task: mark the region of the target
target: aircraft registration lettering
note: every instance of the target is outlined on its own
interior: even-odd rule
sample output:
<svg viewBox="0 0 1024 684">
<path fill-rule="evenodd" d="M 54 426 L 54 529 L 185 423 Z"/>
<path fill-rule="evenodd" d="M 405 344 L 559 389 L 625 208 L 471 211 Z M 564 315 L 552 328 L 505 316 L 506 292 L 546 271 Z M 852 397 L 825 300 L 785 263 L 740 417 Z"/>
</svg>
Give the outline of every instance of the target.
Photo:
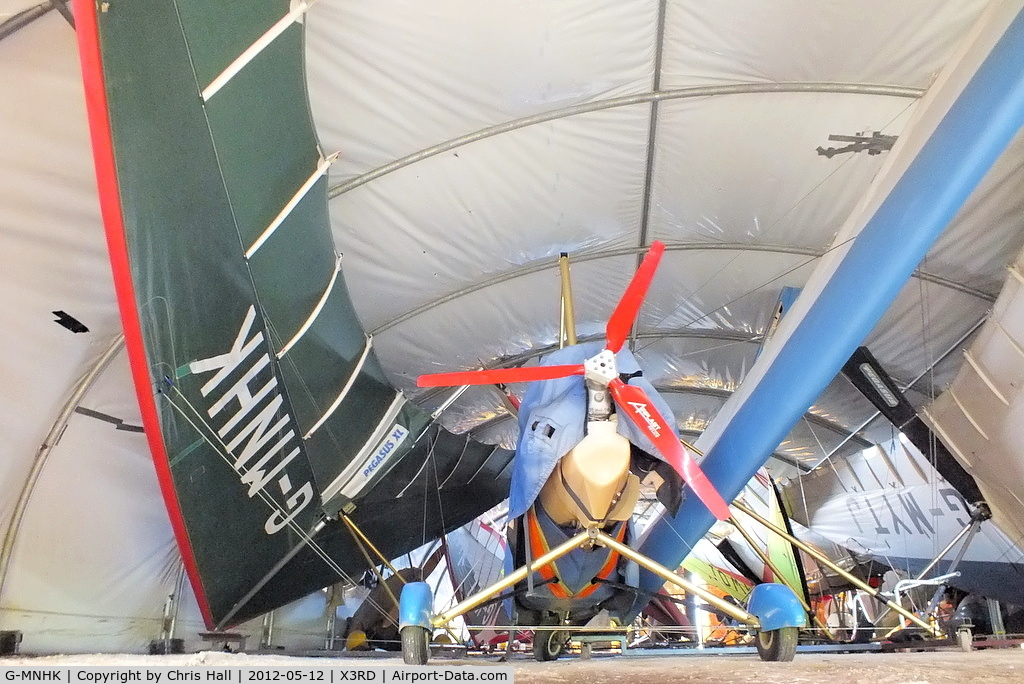
<svg viewBox="0 0 1024 684">
<path fill-rule="evenodd" d="M 942 498 L 950 511 L 955 513 L 961 511 L 968 514 L 968 520 L 970 516 L 968 504 L 956 489 L 952 488 L 939 489 L 939 494 Z M 960 517 L 956 517 L 956 523 L 964 527 L 968 521 Z M 941 509 L 937 509 L 941 513 Z"/>
<path fill-rule="evenodd" d="M 286 526 L 314 500 L 313 484 L 307 480 L 296 488 L 286 469 L 300 452 L 290 414 L 283 410 L 283 397 L 277 388 L 278 380 L 270 368 L 270 357 L 265 347 L 263 333 L 258 331 L 250 337 L 255 319 L 255 307 L 250 306 L 231 349 L 226 353 L 189 363 L 189 370 L 195 374 L 216 372 L 200 389 L 202 396 L 212 401 L 206 411 L 212 420 L 217 417 L 234 401 L 238 409 L 225 419 L 216 432 L 223 440 L 235 433 L 224 446 L 233 459 L 231 466 L 239 476 L 240 485 L 248 485 L 247 496 L 251 498 L 264 491 L 268 484 L 276 481 L 284 501 L 265 521 L 264 530 L 269 535 L 275 534 Z M 235 382 L 218 396 L 211 396 L 224 380 L 245 368 Z M 243 366 L 258 348 L 265 350 L 246 367 Z M 251 389 L 251 383 L 266 378 L 255 394 Z M 291 451 L 286 448 L 296 441 Z M 249 465 L 256 458 L 256 464 Z"/>
<path fill-rule="evenodd" d="M 919 534 L 932 534 L 935 530 L 928 521 L 912 493 L 906 491 L 906 493 L 897 494 L 905 510 L 916 527 Z"/>
<path fill-rule="evenodd" d="M 891 504 L 887 496 L 883 496 L 882 501 L 888 509 L 891 515 L 893 531 L 899 535 L 901 526 L 907 534 L 913 534 L 911 528 L 898 516 L 896 511 Z"/>
<path fill-rule="evenodd" d="M 848 497 L 846 507 L 859 533 L 863 535 L 866 530 L 859 524 L 865 510 L 875 522 L 874 533 L 880 537 L 895 535 L 907 536 L 916 535 L 932 536 L 936 529 L 926 516 L 913 491 L 904 490 L 899 492 L 892 492 L 865 494 Z M 938 490 L 938 494 L 945 503 L 949 513 L 968 512 L 968 507 L 956 490 L 951 488 Z M 928 511 L 934 518 L 943 517 L 948 512 L 940 508 L 933 508 Z M 888 511 L 888 515 L 883 517 L 881 512 L 883 505 Z M 967 523 L 958 516 L 956 522 L 962 525 Z M 895 502 L 891 497 L 895 496 Z"/>
<path fill-rule="evenodd" d="M 854 509 L 855 506 L 859 511 L 860 505 L 856 498 L 851 497 L 846 500 L 846 506 L 847 510 L 851 515 L 851 519 L 856 526 L 859 533 L 863 534 L 864 530 L 860 523 L 860 517 Z"/>
<path fill-rule="evenodd" d="M 863 497 L 863 502 L 874 520 L 876 524 L 875 530 L 878 535 L 890 535 L 890 530 L 882 524 L 882 521 L 872 505 L 870 497 Z"/>
</svg>

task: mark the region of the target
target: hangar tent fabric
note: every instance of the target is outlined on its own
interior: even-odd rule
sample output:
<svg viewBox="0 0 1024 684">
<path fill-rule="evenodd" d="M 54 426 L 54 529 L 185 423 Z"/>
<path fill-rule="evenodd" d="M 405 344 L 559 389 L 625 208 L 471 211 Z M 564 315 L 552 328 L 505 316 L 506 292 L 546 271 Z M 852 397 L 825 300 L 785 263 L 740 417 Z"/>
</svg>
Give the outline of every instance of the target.
<svg viewBox="0 0 1024 684">
<path fill-rule="evenodd" d="M 326 157 L 338 152 L 324 183 L 334 243 L 354 309 L 389 381 L 415 403 L 433 411 L 446 396 L 413 388 L 419 373 L 531 363 L 558 344 L 558 253 L 570 253 L 578 330 L 584 340 L 601 338 L 603 322 L 651 239 L 665 240 L 669 250 L 634 334 L 633 351 L 690 438 L 700 433 L 750 371 L 784 286 L 801 287 L 865 192 L 935 79 L 994 11 L 1019 11 L 1018 2 L 694 2 L 422 3 L 388 1 L 364 5 L 320 0 L 299 18 L 314 129 Z M 0 27 L 0 161 L 6 181 L 0 191 L 0 273 L 6 294 L 2 315 L 0 525 L 6 537 L 0 580 L 0 629 L 22 629 L 26 651 L 142 650 L 159 634 L 166 597 L 174 591 L 180 563 L 129 379 L 95 184 L 74 30 L 65 3 L 19 1 Z M 961 365 L 960 351 L 986 316 L 1022 243 L 1024 149 L 1018 136 L 965 205 L 865 343 L 919 408 L 940 392 Z M 770 466 L 787 477 L 864 448 L 892 431 L 842 378 L 835 380 L 779 446 Z M 446 429 L 504 448 L 514 446 L 515 420 L 497 389 L 469 390 L 440 417 Z M 315 593 L 276 621 L 281 643 L 320 644 L 323 597 Z M 197 644 L 198 608 L 186 601 L 179 630 Z"/>
</svg>

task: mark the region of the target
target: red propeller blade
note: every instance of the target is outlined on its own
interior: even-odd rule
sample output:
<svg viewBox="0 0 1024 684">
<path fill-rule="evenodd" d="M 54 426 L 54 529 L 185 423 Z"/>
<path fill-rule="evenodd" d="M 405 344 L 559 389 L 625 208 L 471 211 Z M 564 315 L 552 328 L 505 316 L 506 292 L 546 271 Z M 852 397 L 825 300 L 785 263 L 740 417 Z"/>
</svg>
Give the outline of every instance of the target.
<svg viewBox="0 0 1024 684">
<path fill-rule="evenodd" d="M 612 315 L 609 319 L 606 328 L 607 348 L 613 352 L 618 352 L 622 347 L 630 332 L 665 249 L 665 244 L 659 241 L 653 241 L 650 249 L 636 272 Z"/>
<path fill-rule="evenodd" d="M 585 367 L 581 364 L 574 365 L 558 365 L 454 372 L 422 375 L 417 379 L 417 387 L 431 387 L 498 384 L 556 379 L 573 375 L 583 375 Z"/>
<path fill-rule="evenodd" d="M 689 455 L 668 423 L 657 410 L 646 393 L 642 388 L 627 384 L 617 377 L 609 385 L 612 396 L 619 408 L 619 415 L 624 414 L 642 430 L 655 445 L 667 461 L 690 487 L 698 497 L 719 520 L 726 520 L 732 516 L 727 503 L 721 496 L 693 458 Z"/>
</svg>

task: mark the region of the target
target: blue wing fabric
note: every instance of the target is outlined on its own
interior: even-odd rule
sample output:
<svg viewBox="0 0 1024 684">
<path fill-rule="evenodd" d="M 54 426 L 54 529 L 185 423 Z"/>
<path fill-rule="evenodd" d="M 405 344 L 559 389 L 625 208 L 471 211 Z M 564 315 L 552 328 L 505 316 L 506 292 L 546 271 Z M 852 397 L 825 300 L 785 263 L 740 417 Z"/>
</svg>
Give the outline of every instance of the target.
<svg viewBox="0 0 1024 684">
<path fill-rule="evenodd" d="M 519 441 L 513 465 L 509 498 L 509 518 L 522 516 L 533 503 L 558 461 L 584 437 L 586 418 L 586 387 L 582 376 L 571 376 L 566 378 L 530 383 L 519 410 Z M 546 357 L 541 365 L 581 364 L 588 358 L 600 352 L 603 347 L 599 342 L 564 347 Z M 631 420 L 619 419 L 617 431 L 640 449 L 660 459 L 660 455 L 653 445 Z M 642 376 L 629 378 L 628 384 L 642 387 L 673 430 L 678 429 L 669 405 L 655 392 L 653 385 Z M 615 355 L 619 373 L 627 375 L 638 372 L 640 368 L 632 354 L 624 348 Z"/>
</svg>

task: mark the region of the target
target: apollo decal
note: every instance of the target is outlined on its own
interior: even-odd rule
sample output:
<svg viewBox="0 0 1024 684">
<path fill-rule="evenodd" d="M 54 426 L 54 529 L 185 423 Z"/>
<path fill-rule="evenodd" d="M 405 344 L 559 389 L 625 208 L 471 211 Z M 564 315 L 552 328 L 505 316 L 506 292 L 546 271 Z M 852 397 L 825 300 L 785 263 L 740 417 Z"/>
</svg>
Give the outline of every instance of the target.
<svg viewBox="0 0 1024 684">
<path fill-rule="evenodd" d="M 648 428 L 655 437 L 660 437 L 662 427 L 652 416 L 648 409 L 648 404 L 641 402 L 635 402 L 629 401 L 628 403 L 633 409 L 636 414 L 643 418 Z"/>
<path fill-rule="evenodd" d="M 278 533 L 314 500 L 314 485 L 303 475 L 296 479 L 302 484 L 295 483 L 287 468 L 301 452 L 291 415 L 283 409 L 283 398 L 277 386 L 278 381 L 272 370 L 262 331 L 252 332 L 255 316 L 255 307 L 251 305 L 231 347 L 226 353 L 189 363 L 189 369 L 193 374 L 214 373 L 199 390 L 208 403 L 207 413 L 226 449 L 231 459 L 231 465 L 250 499 L 274 483 L 285 501 L 267 519 L 263 528 L 268 535 Z M 237 377 L 233 384 L 221 386 L 230 377 Z M 268 495 L 278 501 L 272 488 Z M 252 359 L 259 349 L 262 353 Z"/>
</svg>

